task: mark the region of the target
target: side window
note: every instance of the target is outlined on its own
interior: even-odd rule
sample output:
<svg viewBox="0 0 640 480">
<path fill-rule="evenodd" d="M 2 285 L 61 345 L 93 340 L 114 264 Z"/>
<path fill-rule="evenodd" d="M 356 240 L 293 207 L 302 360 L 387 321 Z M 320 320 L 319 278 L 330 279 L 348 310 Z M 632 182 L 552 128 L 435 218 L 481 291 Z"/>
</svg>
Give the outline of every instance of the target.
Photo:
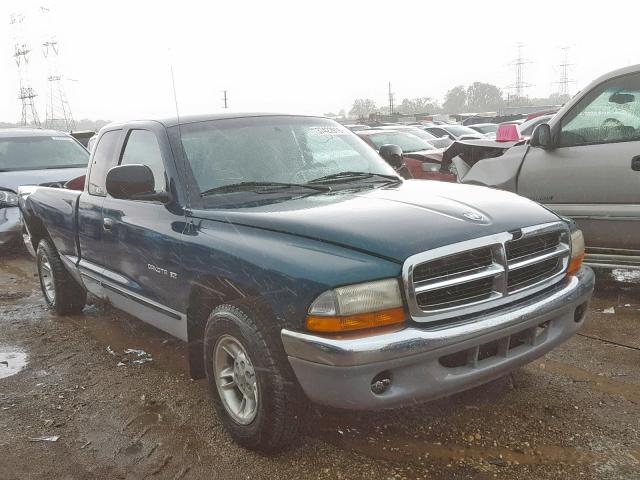
<svg viewBox="0 0 640 480">
<path fill-rule="evenodd" d="M 112 130 L 104 133 L 100 138 L 96 146 L 92 161 L 88 185 L 88 191 L 90 195 L 106 196 L 106 189 L 105 185 L 107 172 L 116 162 L 115 152 L 121 132 L 121 130 Z"/>
<path fill-rule="evenodd" d="M 620 142 L 634 140 L 640 140 L 640 73 L 612 79 L 598 86 L 582 98 L 576 105 L 562 120 L 560 139 L 560 146 L 569 146 Z"/>
<path fill-rule="evenodd" d="M 154 174 L 155 186 L 155 191 L 166 191 L 166 186 L 165 169 L 159 145 L 155 134 L 150 131 L 144 130 L 132 130 L 128 136 L 120 165 L 133 164 L 148 165 Z"/>
</svg>

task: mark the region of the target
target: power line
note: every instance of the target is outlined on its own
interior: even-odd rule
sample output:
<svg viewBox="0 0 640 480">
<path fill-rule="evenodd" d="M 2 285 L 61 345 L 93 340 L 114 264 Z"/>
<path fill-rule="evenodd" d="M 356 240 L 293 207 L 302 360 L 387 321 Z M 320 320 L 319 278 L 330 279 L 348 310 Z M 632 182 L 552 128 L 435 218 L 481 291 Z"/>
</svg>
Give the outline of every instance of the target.
<svg viewBox="0 0 640 480">
<path fill-rule="evenodd" d="M 515 82 L 507 87 L 508 88 L 513 90 L 515 96 L 521 98 L 525 96 L 525 90 L 533 85 L 524 81 L 524 65 L 532 63 L 530 60 L 524 58 L 522 53 L 524 44 L 518 42 L 517 46 L 518 50 L 518 56 L 510 65 L 514 67 L 515 75 Z"/>
<path fill-rule="evenodd" d="M 14 28 L 14 52 L 13 56 L 17 64 L 19 77 L 19 93 L 18 98 L 21 103 L 21 114 L 20 125 L 25 126 L 30 124 L 40 126 L 40 121 L 37 112 L 34 99 L 37 95 L 36 91 L 31 87 L 29 72 L 29 55 L 31 51 L 24 40 L 22 31 L 25 17 L 21 14 L 11 14 L 9 24 Z"/>
<path fill-rule="evenodd" d="M 565 46 L 560 48 L 562 53 L 561 58 L 561 63 L 558 65 L 556 65 L 560 72 L 559 81 L 553 83 L 558 84 L 558 94 L 562 96 L 570 96 L 570 85 L 576 82 L 570 78 L 570 71 L 574 64 L 569 63 L 569 54 L 570 46 Z"/>
<path fill-rule="evenodd" d="M 43 54 L 47 63 L 49 72 L 47 79 L 49 83 L 49 96 L 47 104 L 45 126 L 48 128 L 71 131 L 75 130 L 75 124 L 66 93 L 62 75 L 60 73 L 59 62 L 58 58 L 59 54 L 59 45 L 54 35 L 50 35 L 48 39 L 42 44 L 43 48 Z M 41 7 L 40 9 L 43 15 L 50 17 L 51 12 L 49 8 Z M 51 18 L 46 18 L 46 24 L 51 25 Z"/>
</svg>

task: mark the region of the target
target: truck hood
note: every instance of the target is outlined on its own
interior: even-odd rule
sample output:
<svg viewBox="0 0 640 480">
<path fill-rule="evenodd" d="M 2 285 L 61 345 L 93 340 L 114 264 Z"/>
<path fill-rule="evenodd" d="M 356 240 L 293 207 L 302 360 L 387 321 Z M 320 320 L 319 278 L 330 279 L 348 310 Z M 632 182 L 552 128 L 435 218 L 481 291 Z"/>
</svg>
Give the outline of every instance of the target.
<svg viewBox="0 0 640 480">
<path fill-rule="evenodd" d="M 453 243 L 532 225 L 558 221 L 559 217 L 532 201 L 511 193 L 483 187 L 422 180 L 409 180 L 394 187 L 314 195 L 264 206 L 233 209 L 193 210 L 192 216 L 200 218 L 282 232 L 343 246 L 400 262 L 414 254 Z"/>
<path fill-rule="evenodd" d="M 16 192 L 19 186 L 28 185 L 43 185 L 52 186 L 49 184 L 60 184 L 54 186 L 60 186 L 70 180 L 86 173 L 86 167 L 74 168 L 47 169 L 37 170 L 26 170 L 18 171 L 0 172 L 0 189 L 8 189 Z"/>
</svg>

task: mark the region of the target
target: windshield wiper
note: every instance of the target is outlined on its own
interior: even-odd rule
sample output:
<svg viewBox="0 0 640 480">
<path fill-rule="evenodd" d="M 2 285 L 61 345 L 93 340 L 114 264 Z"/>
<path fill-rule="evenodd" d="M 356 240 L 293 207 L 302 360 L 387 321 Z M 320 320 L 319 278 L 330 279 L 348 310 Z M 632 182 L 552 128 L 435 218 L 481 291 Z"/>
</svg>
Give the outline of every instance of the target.
<svg viewBox="0 0 640 480">
<path fill-rule="evenodd" d="M 312 184 L 335 183 L 346 183 L 354 180 L 369 179 L 376 177 L 377 181 L 383 180 L 385 183 L 396 182 L 401 182 L 401 180 L 398 176 L 385 174 L 350 171 L 344 171 L 310 180 L 307 185 Z"/>
<path fill-rule="evenodd" d="M 299 188 L 308 189 L 320 192 L 328 192 L 332 190 L 329 186 L 318 186 L 306 184 L 289 183 L 279 182 L 261 182 L 251 181 L 225 185 L 209 189 L 204 191 L 200 194 L 202 197 L 214 194 L 247 191 L 253 190 L 257 193 L 270 193 L 274 191 L 290 188 Z"/>
</svg>

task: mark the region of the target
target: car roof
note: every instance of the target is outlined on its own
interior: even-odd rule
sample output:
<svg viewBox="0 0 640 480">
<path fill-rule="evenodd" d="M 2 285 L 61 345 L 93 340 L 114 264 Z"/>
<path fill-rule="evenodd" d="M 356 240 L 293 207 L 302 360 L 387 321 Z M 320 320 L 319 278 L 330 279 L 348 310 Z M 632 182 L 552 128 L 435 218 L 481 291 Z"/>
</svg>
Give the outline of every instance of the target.
<svg viewBox="0 0 640 480">
<path fill-rule="evenodd" d="M 359 135 L 365 135 L 369 136 L 369 135 L 385 133 L 386 134 L 391 133 L 405 133 L 407 132 L 402 132 L 398 130 L 388 129 L 377 129 L 373 128 L 373 129 L 364 130 L 356 132 L 355 133 Z"/>
<path fill-rule="evenodd" d="M 125 121 L 112 123 L 106 126 L 109 128 L 126 125 L 135 122 L 153 121 L 161 124 L 168 128 L 174 126 L 208 121 L 258 117 L 270 117 L 279 116 L 307 118 L 327 118 L 322 116 L 297 114 L 275 113 L 250 112 L 246 113 L 226 113 L 206 114 L 169 117 L 161 119 L 153 118 L 141 118 Z"/>
<path fill-rule="evenodd" d="M 66 132 L 50 129 L 28 128 L 4 128 L 0 130 L 0 138 L 30 137 L 40 137 L 63 136 L 71 136 Z"/>
<path fill-rule="evenodd" d="M 464 125 L 471 128 L 476 127 L 490 126 L 499 125 L 495 123 L 477 123 L 479 124 L 468 125 Z"/>
</svg>

